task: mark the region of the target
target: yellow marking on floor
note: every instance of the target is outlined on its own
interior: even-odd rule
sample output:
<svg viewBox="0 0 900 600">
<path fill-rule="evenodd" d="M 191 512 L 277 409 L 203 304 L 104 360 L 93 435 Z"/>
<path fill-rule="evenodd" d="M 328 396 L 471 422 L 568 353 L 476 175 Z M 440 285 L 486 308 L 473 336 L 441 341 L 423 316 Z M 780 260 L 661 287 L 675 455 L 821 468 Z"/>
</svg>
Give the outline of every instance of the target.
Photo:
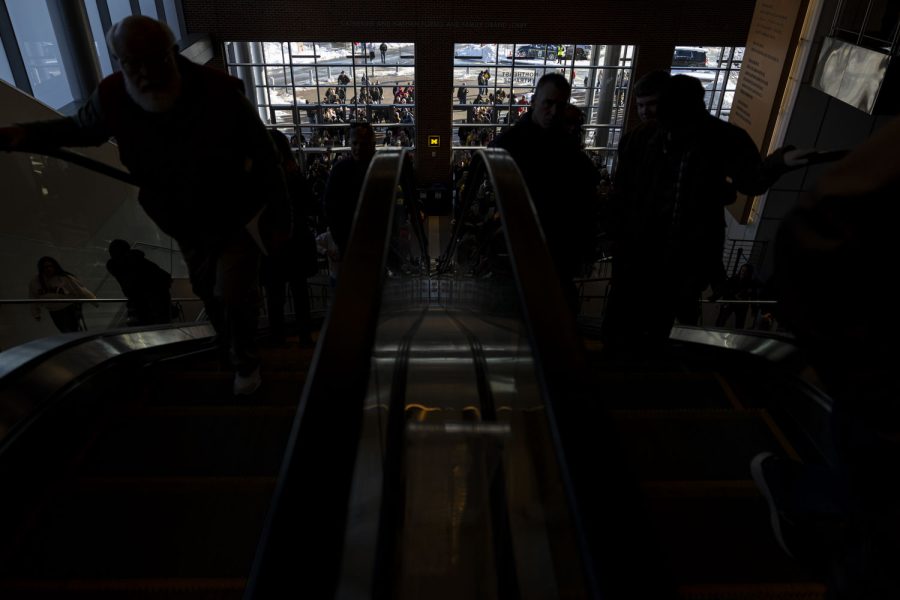
<svg viewBox="0 0 900 600">
<path fill-rule="evenodd" d="M 766 410 L 762 410 L 760 416 L 769 428 L 780 445 L 785 451 L 789 458 L 799 462 L 802 462 L 799 455 L 787 439 L 786 437 L 771 417 Z"/>
<path fill-rule="evenodd" d="M 744 406 L 740 401 L 731 386 L 724 377 L 717 373 L 713 375 L 719 384 L 729 403 L 737 410 L 743 410 Z"/>
</svg>

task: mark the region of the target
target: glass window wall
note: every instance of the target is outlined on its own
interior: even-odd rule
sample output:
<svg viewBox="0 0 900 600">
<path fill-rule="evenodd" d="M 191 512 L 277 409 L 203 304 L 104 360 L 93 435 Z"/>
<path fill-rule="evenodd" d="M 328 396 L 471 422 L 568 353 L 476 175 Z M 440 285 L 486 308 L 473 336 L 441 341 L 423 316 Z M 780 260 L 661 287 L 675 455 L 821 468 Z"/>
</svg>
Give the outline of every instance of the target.
<svg viewBox="0 0 900 600">
<path fill-rule="evenodd" d="M 229 73 L 244 80 L 248 95 L 257 105 L 264 123 L 285 133 L 291 140 L 293 146 L 302 148 L 304 154 L 322 153 L 329 161 L 334 150 L 347 147 L 350 121 L 365 121 L 373 124 L 378 145 L 413 146 L 415 139 L 415 91 L 414 46 L 411 42 L 225 42 L 225 52 Z"/>
<path fill-rule="evenodd" d="M 156 6 L 155 0 L 140 0 L 139 4 L 141 15 L 150 17 L 154 19 L 158 19 L 159 17 Z"/>
<path fill-rule="evenodd" d="M 133 14 L 130 2 L 130 0 L 107 0 L 111 21 L 112 23 L 116 23 Z"/>
<path fill-rule="evenodd" d="M 831 35 L 864 47 L 886 53 L 894 53 L 900 41 L 900 4 L 894 0 L 841 0 L 836 12 Z"/>
<path fill-rule="evenodd" d="M 493 44 L 459 43 L 454 46 L 453 100 L 453 143 L 454 147 L 469 148 L 487 145 L 502 131 L 516 122 L 526 112 L 538 81 L 545 73 L 557 72 L 563 74 L 572 86 L 571 102 L 582 111 L 581 136 L 585 149 L 604 165 L 613 155 L 622 131 L 634 55 L 634 46 L 563 43 L 523 43 Z"/>
<path fill-rule="evenodd" d="M 98 57 L 103 77 L 112 74 L 113 69 L 105 37 L 105 32 L 102 26 L 96 2 L 88 1 L 85 5 L 87 12 L 94 42 L 94 47 Z"/>
<path fill-rule="evenodd" d="M 57 36 L 52 26 L 46 0 L 6 0 L 6 4 L 35 97 L 56 110 L 74 101 L 74 96 L 61 59 Z"/>
<path fill-rule="evenodd" d="M 728 121 L 743 59 L 744 47 L 677 46 L 673 55 L 671 73 L 688 75 L 700 79 L 705 89 L 705 102 L 710 113 L 723 120 Z"/>
<path fill-rule="evenodd" d="M 175 0 L 165 0 L 163 4 L 165 12 L 165 19 L 171 29 L 174 33 L 176 38 L 181 38 L 181 32 L 178 14 L 175 4 Z"/>
<path fill-rule="evenodd" d="M 12 85 L 15 85 L 13 75 L 3 46 L 0 43 L 0 79 Z"/>
</svg>

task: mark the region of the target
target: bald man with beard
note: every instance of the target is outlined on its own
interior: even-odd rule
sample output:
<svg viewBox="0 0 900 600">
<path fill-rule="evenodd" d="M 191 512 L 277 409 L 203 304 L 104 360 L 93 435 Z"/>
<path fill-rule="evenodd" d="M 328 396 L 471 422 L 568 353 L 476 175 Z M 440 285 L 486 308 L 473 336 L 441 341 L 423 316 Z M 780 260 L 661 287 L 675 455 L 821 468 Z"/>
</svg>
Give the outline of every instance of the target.
<svg viewBox="0 0 900 600">
<path fill-rule="evenodd" d="M 252 394 L 260 385 L 259 360 L 255 345 L 258 311 L 259 248 L 250 232 L 255 230 L 262 214 L 279 213 L 273 220 L 283 221 L 283 211 L 287 210 L 286 189 L 275 148 L 256 111 L 244 95 L 241 81 L 217 70 L 194 64 L 178 55 L 174 37 L 165 23 L 141 16 L 129 17 L 111 27 L 106 41 L 122 70 L 105 78 L 74 117 L 0 128 L 0 148 L 23 149 L 100 145 L 115 137 L 121 160 L 137 181 L 141 206 L 162 231 L 176 239 L 187 263 L 194 292 L 202 299 L 223 350 L 235 371 L 234 394 Z"/>
</svg>

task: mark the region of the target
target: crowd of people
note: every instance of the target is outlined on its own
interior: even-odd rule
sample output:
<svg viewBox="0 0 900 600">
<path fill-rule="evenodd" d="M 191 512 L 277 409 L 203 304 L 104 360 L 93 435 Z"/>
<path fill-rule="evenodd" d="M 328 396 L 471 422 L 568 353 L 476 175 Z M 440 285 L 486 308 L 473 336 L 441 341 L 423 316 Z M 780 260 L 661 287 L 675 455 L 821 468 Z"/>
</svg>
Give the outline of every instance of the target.
<svg viewBox="0 0 900 600">
<path fill-rule="evenodd" d="M 371 83 L 367 75 L 362 75 L 360 88 L 350 89 L 351 78 L 342 70 L 337 77 L 335 86 L 327 88 L 324 94 L 324 103 L 306 106 L 306 114 L 310 135 L 308 141 L 305 136 L 290 139 L 294 147 L 342 147 L 347 146 L 348 124 L 361 121 L 381 125 L 378 129 L 383 136 L 383 144 L 389 146 L 411 146 L 415 135 L 413 126 L 415 118 L 415 87 L 410 81 L 403 85 L 398 82 L 388 89 L 377 80 Z"/>
</svg>

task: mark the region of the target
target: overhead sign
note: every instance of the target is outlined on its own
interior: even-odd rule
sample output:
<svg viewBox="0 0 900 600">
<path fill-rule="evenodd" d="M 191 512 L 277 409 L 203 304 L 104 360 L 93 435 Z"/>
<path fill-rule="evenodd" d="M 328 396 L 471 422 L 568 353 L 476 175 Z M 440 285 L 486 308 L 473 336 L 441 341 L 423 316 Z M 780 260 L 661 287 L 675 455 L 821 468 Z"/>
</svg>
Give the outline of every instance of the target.
<svg viewBox="0 0 900 600">
<path fill-rule="evenodd" d="M 440 136 L 436 135 L 429 135 L 428 138 L 428 147 L 435 148 L 440 147 Z"/>
</svg>

